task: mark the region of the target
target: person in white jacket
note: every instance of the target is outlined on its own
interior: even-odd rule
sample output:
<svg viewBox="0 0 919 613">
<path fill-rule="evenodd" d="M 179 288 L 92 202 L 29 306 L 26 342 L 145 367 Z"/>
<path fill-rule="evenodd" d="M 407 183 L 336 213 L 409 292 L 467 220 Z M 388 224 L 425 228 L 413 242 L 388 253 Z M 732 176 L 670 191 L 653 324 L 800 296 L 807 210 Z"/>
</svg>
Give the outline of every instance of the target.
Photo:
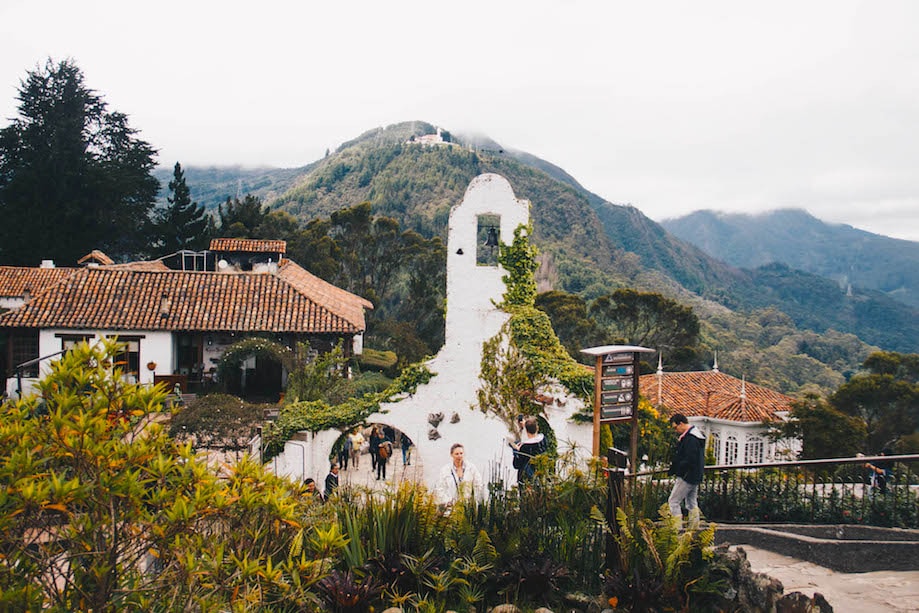
<svg viewBox="0 0 919 613">
<path fill-rule="evenodd" d="M 441 469 L 435 488 L 435 494 L 438 504 L 452 505 L 457 499 L 473 497 L 477 500 L 483 500 L 485 496 L 485 488 L 483 479 L 480 472 L 472 463 L 465 460 L 465 453 L 464 446 L 458 442 L 451 446 L 450 453 L 452 461 Z"/>
</svg>

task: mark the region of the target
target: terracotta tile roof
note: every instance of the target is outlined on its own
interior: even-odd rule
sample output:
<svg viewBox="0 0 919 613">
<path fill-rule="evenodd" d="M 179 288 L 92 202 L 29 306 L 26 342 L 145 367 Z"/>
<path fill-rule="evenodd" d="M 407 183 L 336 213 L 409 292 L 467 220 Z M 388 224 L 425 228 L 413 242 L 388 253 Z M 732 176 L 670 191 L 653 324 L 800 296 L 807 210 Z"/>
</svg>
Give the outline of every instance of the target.
<svg viewBox="0 0 919 613">
<path fill-rule="evenodd" d="M 108 269 L 123 270 L 148 271 L 168 271 L 172 270 L 160 260 L 152 260 L 150 261 L 138 261 L 119 264 L 113 264 L 107 267 Z"/>
<path fill-rule="evenodd" d="M 286 253 L 286 241 L 282 240 L 269 240 L 249 239 L 227 238 L 217 238 L 211 240 L 209 250 L 219 252 L 242 252 L 265 253 Z"/>
<path fill-rule="evenodd" d="M 291 262 L 285 268 L 286 274 L 196 272 L 164 270 L 142 270 L 121 266 L 86 268 L 73 271 L 51 291 L 41 292 L 28 305 L 0 316 L 0 327 L 105 329 L 120 330 L 193 330 L 216 331 L 325 333 L 361 333 L 366 328 L 363 310 L 370 302 L 320 280 Z M 164 297 L 169 300 L 168 317 L 161 317 L 161 306 Z"/>
<path fill-rule="evenodd" d="M 79 259 L 77 263 L 81 265 L 85 263 L 94 262 L 103 265 L 111 265 L 115 262 L 103 252 L 99 250 L 92 250 L 90 253 Z"/>
<path fill-rule="evenodd" d="M 78 269 L 70 268 L 40 268 L 30 267 L 0 266 L 0 297 L 21 297 L 25 289 L 28 289 L 33 297 L 47 289 L 57 284 L 62 280 L 75 273 Z"/>
<path fill-rule="evenodd" d="M 740 422 L 778 421 L 777 411 L 790 411 L 794 398 L 755 384 L 741 380 L 718 371 L 697 372 L 683 372 L 641 375 L 639 383 L 641 394 L 650 400 L 653 405 L 658 405 L 659 379 L 661 404 L 672 412 L 678 412 L 688 416 L 703 416 Z M 744 388 L 745 398 L 740 397 Z"/>
</svg>

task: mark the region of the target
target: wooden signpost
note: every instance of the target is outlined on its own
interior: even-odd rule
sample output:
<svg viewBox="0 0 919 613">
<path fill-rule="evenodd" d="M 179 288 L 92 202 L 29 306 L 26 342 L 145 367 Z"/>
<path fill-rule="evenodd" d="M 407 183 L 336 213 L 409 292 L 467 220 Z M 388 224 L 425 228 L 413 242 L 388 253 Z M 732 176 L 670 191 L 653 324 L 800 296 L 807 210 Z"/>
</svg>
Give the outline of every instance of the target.
<svg viewBox="0 0 919 613">
<path fill-rule="evenodd" d="M 595 357 L 595 385 L 593 423 L 593 456 L 600 457 L 600 424 L 627 421 L 631 421 L 630 456 L 632 471 L 637 465 L 638 425 L 639 369 L 640 353 L 653 353 L 657 350 L 638 346 L 626 345 L 609 345 L 580 350 L 583 353 Z"/>
</svg>

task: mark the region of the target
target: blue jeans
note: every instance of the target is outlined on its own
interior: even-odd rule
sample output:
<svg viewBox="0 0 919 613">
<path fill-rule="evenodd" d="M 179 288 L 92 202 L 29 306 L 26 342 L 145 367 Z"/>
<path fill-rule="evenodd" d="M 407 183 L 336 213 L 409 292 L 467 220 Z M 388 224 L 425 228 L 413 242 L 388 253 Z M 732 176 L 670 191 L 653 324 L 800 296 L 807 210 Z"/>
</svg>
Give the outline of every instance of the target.
<svg viewBox="0 0 919 613">
<path fill-rule="evenodd" d="M 685 501 L 685 505 L 688 511 L 698 508 L 698 484 L 690 484 L 681 478 L 677 477 L 668 501 L 671 513 L 673 517 L 682 518 L 681 502 Z"/>
</svg>

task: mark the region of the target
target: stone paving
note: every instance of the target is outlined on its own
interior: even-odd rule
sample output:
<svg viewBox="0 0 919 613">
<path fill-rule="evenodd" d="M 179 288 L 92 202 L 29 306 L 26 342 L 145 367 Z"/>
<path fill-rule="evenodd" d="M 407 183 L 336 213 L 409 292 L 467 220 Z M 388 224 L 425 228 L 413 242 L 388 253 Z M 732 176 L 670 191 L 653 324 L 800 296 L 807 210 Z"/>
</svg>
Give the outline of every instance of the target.
<svg viewBox="0 0 919 613">
<path fill-rule="evenodd" d="M 377 480 L 376 476 L 371 467 L 371 459 L 369 453 L 361 454 L 357 471 L 349 464 L 348 470 L 339 470 L 339 481 L 342 486 L 346 485 L 366 487 L 373 490 L 380 490 L 398 485 L 401 481 L 406 480 L 423 482 L 423 461 L 419 454 L 413 449 L 409 465 L 403 466 L 401 449 L 396 448 L 387 465 L 387 475 L 385 480 Z M 323 482 L 326 475 L 322 475 Z"/>
<path fill-rule="evenodd" d="M 841 573 L 810 563 L 746 545 L 741 545 L 754 571 L 766 574 L 782 582 L 785 594 L 797 591 L 812 597 L 815 592 L 821 593 L 836 613 L 892 613 L 919 612 L 919 571 L 878 571 L 863 573 Z"/>
</svg>

